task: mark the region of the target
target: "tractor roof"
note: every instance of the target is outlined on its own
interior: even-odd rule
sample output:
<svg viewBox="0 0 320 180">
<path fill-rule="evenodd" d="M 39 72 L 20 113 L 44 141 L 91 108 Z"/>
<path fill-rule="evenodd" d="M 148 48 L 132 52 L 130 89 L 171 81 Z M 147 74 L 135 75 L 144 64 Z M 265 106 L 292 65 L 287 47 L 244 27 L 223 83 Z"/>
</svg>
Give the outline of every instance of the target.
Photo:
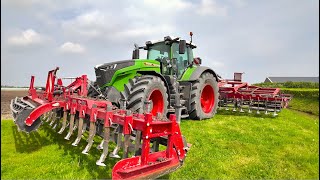
<svg viewBox="0 0 320 180">
<path fill-rule="evenodd" d="M 162 42 L 170 40 L 169 41 L 179 42 L 180 38 L 181 37 L 169 36 L 165 36 L 163 40 L 156 40 L 146 41 L 145 45 L 146 43 L 146 45 L 150 45 Z M 190 41 L 186 43 L 189 45 L 193 45 L 192 46 L 192 48 L 196 48 L 197 46 L 193 43 L 191 44 Z"/>
</svg>

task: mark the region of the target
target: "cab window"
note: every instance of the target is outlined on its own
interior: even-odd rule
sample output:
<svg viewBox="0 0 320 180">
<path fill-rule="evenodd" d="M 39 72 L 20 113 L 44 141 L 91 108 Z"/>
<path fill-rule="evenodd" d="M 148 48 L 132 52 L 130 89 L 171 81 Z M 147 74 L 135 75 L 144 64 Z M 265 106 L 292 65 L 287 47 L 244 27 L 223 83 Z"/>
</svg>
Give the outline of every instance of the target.
<svg viewBox="0 0 320 180">
<path fill-rule="evenodd" d="M 166 58 L 167 60 L 170 56 L 170 47 L 169 45 L 165 45 L 162 41 L 162 43 L 157 43 L 150 47 L 149 48 L 147 56 L 147 59 L 156 60 L 160 60 Z"/>
<path fill-rule="evenodd" d="M 186 48 L 186 50 L 184 54 L 179 54 L 179 44 L 177 43 L 173 43 L 172 46 L 172 58 L 175 58 L 177 62 L 177 77 L 180 78 L 185 70 L 188 66 L 189 62 L 188 64 L 190 53 L 187 53 L 191 50 L 188 48 Z M 192 56 L 192 51 L 191 54 Z"/>
</svg>

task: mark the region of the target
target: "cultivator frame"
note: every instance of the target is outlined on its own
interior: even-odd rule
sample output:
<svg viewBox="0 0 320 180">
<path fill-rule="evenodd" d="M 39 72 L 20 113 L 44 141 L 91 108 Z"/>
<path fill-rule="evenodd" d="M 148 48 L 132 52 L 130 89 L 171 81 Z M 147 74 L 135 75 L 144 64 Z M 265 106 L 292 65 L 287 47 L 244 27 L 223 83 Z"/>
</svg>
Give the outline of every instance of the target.
<svg viewBox="0 0 320 180">
<path fill-rule="evenodd" d="M 279 111 L 283 108 L 287 107 L 289 102 L 292 98 L 292 95 L 286 94 L 281 93 L 280 88 L 269 88 L 261 87 L 250 85 L 246 82 L 242 82 L 242 77 L 241 79 L 243 73 L 234 73 L 234 79 L 221 79 L 218 83 L 220 96 L 219 97 L 219 108 L 221 109 L 223 108 L 228 111 L 231 106 L 234 112 L 239 108 L 239 112 L 245 112 L 244 109 L 248 109 L 248 113 L 252 113 L 252 110 L 255 110 L 258 115 L 262 109 L 267 115 L 271 111 L 273 116 L 277 116 Z"/>
<path fill-rule="evenodd" d="M 123 159 L 116 163 L 112 171 L 112 179 L 153 179 L 174 171 L 181 166 L 191 145 L 187 144 L 181 133 L 179 125 L 176 120 L 176 115 L 172 113 L 168 119 L 160 119 L 159 116 L 153 116 L 150 112 L 150 102 L 145 102 L 146 110 L 143 114 L 134 113 L 126 109 L 126 101 L 122 99 L 122 104 L 120 109 L 112 105 L 111 101 L 100 99 L 94 99 L 87 96 L 87 88 L 88 84 L 86 74 L 76 78 L 70 85 L 63 87 L 61 79 L 57 79 L 57 84 L 55 84 L 57 68 L 48 73 L 46 88 L 39 91 L 34 88 L 34 76 L 31 77 L 30 87 L 28 92 L 28 96 L 13 99 L 10 106 L 16 123 L 19 129 L 26 132 L 30 132 L 37 129 L 42 122 L 40 118 L 45 115 L 43 119 L 48 122 L 55 130 L 62 116 L 62 126 L 58 133 L 62 134 L 68 125 L 70 129 L 65 137 L 68 141 L 77 127 L 78 135 L 72 145 L 77 146 L 80 141 L 85 130 L 89 130 L 88 144 L 82 152 L 87 155 L 93 144 L 93 137 L 97 134 L 97 123 L 103 124 L 103 130 L 99 135 L 104 139 L 96 148 L 104 150 L 96 164 L 100 166 L 105 166 L 104 162 L 108 154 L 108 146 L 111 141 L 115 141 L 116 145 L 115 149 L 110 153 L 110 157 L 121 158 L 118 154 L 121 147 L 123 150 Z M 166 146 L 165 150 L 159 150 L 160 145 Z M 109 133 L 114 129 L 114 134 Z M 130 152 L 133 157 L 130 157 Z"/>
</svg>

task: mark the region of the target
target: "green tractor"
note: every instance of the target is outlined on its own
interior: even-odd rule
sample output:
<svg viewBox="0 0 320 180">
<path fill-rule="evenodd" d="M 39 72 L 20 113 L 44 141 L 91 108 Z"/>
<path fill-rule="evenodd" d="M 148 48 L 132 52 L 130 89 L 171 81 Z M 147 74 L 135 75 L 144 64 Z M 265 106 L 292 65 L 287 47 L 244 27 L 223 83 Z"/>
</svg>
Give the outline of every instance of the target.
<svg viewBox="0 0 320 180">
<path fill-rule="evenodd" d="M 89 89 L 88 96 L 95 97 L 106 98 L 114 104 L 120 107 L 120 101 L 124 99 L 126 102 L 126 108 L 130 109 L 134 112 L 142 113 L 146 110 L 145 101 L 150 103 L 149 108 L 153 115 L 160 116 L 167 116 L 178 109 L 179 118 L 202 119 L 210 118 L 215 115 L 218 105 L 218 97 L 219 95 L 217 81 L 219 76 L 209 67 L 201 66 L 201 59 L 193 57 L 193 50 L 197 47 L 192 43 L 192 33 L 190 33 L 191 39 L 189 43 L 179 38 L 172 38 L 169 36 L 164 37 L 164 40 L 154 42 L 148 41 L 141 47 L 135 44 L 135 48 L 132 56 L 132 60 L 128 60 L 102 64 L 95 67 L 96 81 Z M 142 59 L 139 58 L 140 50 L 147 50 L 147 59 Z"/>
</svg>

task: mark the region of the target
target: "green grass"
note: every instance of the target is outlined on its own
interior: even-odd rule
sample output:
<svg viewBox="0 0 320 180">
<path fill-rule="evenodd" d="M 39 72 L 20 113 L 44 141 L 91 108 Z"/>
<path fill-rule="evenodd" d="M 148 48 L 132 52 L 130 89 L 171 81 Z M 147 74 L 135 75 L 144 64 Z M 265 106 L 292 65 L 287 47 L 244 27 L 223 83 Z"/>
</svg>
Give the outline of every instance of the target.
<svg viewBox="0 0 320 180">
<path fill-rule="evenodd" d="M 238 114 L 231 116 L 229 112 L 220 112 L 213 120 L 196 122 L 192 121 L 185 121 L 182 125 L 183 134 L 187 137 L 189 142 L 193 144 L 193 146 L 189 153 L 184 166 L 180 171 L 174 173 L 169 177 L 176 178 L 181 177 L 209 179 L 207 178 L 221 179 L 319 179 L 319 173 L 318 169 L 319 163 L 319 134 L 319 123 L 318 117 L 312 116 L 289 110 L 284 110 L 275 118 L 271 118 L 267 116 L 261 117 L 250 117 Z"/>
<path fill-rule="evenodd" d="M 234 114 L 230 111 L 220 111 L 212 120 L 196 121 L 183 120 L 181 124 L 182 133 L 192 146 L 182 167 L 177 171 L 161 177 L 167 179 L 319 179 L 319 117 L 310 115 L 293 110 L 285 109 L 277 117 Z M 59 135 L 45 124 L 37 132 L 28 134 L 17 132 L 16 127 L 11 120 L 1 120 L 1 179 L 109 179 L 111 175 L 111 169 L 117 160 L 107 158 L 107 167 L 99 167 L 94 164 L 99 157 L 101 152 L 94 147 L 101 141 L 97 138 L 89 156 L 81 154 L 86 143 L 83 139 L 77 147 L 73 147 L 69 141 L 64 140 L 64 135 Z"/>
<path fill-rule="evenodd" d="M 297 110 L 315 115 L 319 115 L 319 89 L 311 89 L 293 88 L 281 88 L 281 91 L 285 93 L 291 94 L 293 95 L 293 99 L 289 102 L 289 108 L 292 109 Z"/>
<path fill-rule="evenodd" d="M 315 98 L 307 98 L 295 97 L 290 101 L 289 106 L 289 108 L 292 109 L 297 110 L 308 113 L 315 115 L 319 115 L 319 100 Z"/>
</svg>

